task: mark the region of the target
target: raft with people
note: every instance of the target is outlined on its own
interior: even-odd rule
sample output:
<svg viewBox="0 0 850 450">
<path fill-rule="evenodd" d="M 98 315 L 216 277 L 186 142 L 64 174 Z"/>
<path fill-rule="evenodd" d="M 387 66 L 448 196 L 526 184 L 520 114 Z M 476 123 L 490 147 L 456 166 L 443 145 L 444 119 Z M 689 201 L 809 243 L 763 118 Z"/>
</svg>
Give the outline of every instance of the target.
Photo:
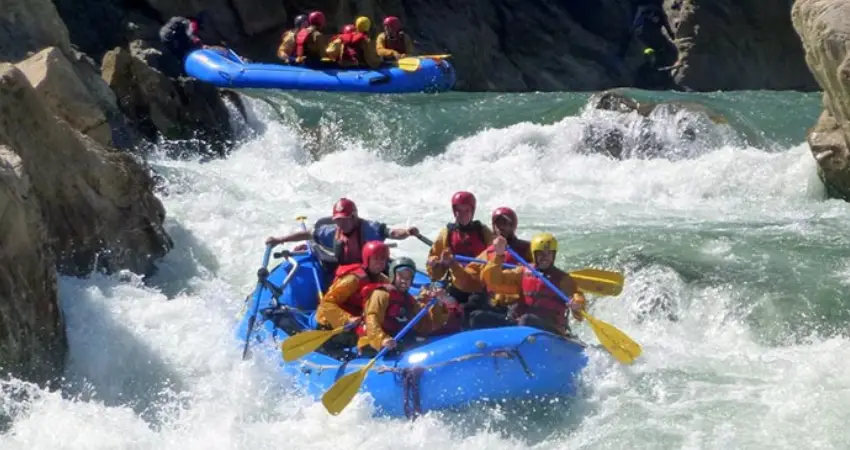
<svg viewBox="0 0 850 450">
<path fill-rule="evenodd" d="M 408 57 L 375 69 L 330 67 L 321 69 L 289 64 L 248 63 L 231 50 L 224 51 L 213 48 L 203 48 L 189 52 L 184 61 L 184 70 L 188 75 L 215 86 L 225 88 L 254 88 L 311 91 L 376 93 L 392 93 L 441 92 L 451 90 L 455 83 L 455 72 L 453 66 L 441 55 Z"/>
<path fill-rule="evenodd" d="M 358 223 L 377 224 L 356 218 L 356 205 L 344 198 L 334 206 L 334 225 L 329 218 L 318 221 L 311 233 L 302 219 L 302 231 L 285 238 L 269 238 L 254 292 L 247 296 L 236 334 L 243 345 L 243 358 L 247 358 L 253 347 L 277 360 L 281 370 L 307 393 L 319 399 L 332 415 L 340 414 L 359 391 L 370 395 L 380 415 L 413 417 L 424 412 L 463 409 L 478 402 L 537 401 L 566 398 L 575 395 L 577 376 L 587 364 L 586 344 L 562 324 L 552 329 L 534 313 L 535 321 L 460 327 L 446 333 L 450 308 L 458 302 L 429 275 L 418 270 L 415 263 L 407 257 L 390 258 L 390 245 L 374 239 L 364 243 L 360 262 L 339 266 L 341 247 L 332 250 L 316 241 L 274 254 L 275 259 L 284 259 L 271 270 L 267 269 L 274 245 L 312 236 L 319 238 L 349 218 Z M 586 310 L 565 308 L 584 294 L 619 295 L 623 281 L 622 274 L 595 269 L 565 272 L 560 288 L 550 281 L 552 270 L 542 258 L 553 258 L 558 242 L 546 232 L 532 239 L 529 249 L 539 270 L 523 259 L 501 235 L 494 240 L 496 262 L 508 255 L 523 266 L 522 289 L 538 282 L 535 302 L 543 301 L 545 292 L 554 293 L 548 301 L 560 301 L 561 308 L 548 306 L 564 319 L 569 310 L 590 325 L 603 347 L 621 363 L 630 364 L 641 353 L 640 346 L 616 328 L 591 316 Z M 393 239 L 414 236 L 428 245 L 434 245 L 415 228 L 388 230 Z M 485 272 L 493 273 L 494 264 L 457 254 L 455 260 L 466 264 L 486 263 Z M 326 290 L 325 278 L 329 272 L 333 282 Z M 356 337 L 355 344 L 340 338 L 346 335 Z M 573 292 L 573 300 L 566 296 L 566 291 Z"/>
</svg>

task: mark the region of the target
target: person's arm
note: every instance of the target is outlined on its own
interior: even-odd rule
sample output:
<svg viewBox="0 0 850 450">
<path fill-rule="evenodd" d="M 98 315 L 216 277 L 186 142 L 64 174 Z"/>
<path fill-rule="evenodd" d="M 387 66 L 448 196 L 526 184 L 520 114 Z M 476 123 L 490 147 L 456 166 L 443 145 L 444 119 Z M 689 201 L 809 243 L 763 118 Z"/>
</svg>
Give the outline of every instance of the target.
<svg viewBox="0 0 850 450">
<path fill-rule="evenodd" d="M 308 230 L 301 230 L 287 235 L 276 237 L 273 236 L 266 239 L 266 244 L 273 246 L 289 242 L 295 242 L 307 240 L 311 239 L 313 236 L 312 232 Z"/>
<path fill-rule="evenodd" d="M 408 228 L 393 228 L 388 231 L 387 237 L 396 240 L 403 240 L 414 235 L 418 234 L 418 227 L 410 227 Z"/>
<path fill-rule="evenodd" d="M 383 32 L 378 34 L 375 45 L 377 55 L 383 58 L 396 58 L 399 53 L 394 50 L 390 49 L 386 47 L 386 34 L 387 33 Z"/>
<path fill-rule="evenodd" d="M 440 262 L 443 251 L 446 247 L 446 241 L 447 231 L 444 227 L 440 232 L 438 236 L 434 241 L 429 253 L 427 263 L 426 270 L 432 281 L 436 281 L 442 279 L 445 275 L 448 269 L 449 268 Z"/>
<path fill-rule="evenodd" d="M 575 281 L 569 274 L 565 274 L 560 283 L 559 287 L 564 294 L 572 300 L 569 305 L 575 320 L 580 321 L 584 321 L 584 316 L 580 313 L 584 310 L 586 299 L 583 293 L 579 290 Z"/>
<path fill-rule="evenodd" d="M 507 270 L 503 268 L 505 256 L 496 254 L 491 261 L 489 261 L 482 271 L 481 277 L 489 290 L 495 293 L 507 295 L 520 295 L 522 291 L 522 286 L 523 268 L 518 268 Z"/>
<path fill-rule="evenodd" d="M 356 318 L 342 309 L 340 305 L 344 304 L 348 299 L 358 291 L 360 283 L 356 275 L 351 274 L 335 281 L 323 297 L 317 309 L 317 320 L 321 323 L 327 324 L 334 328 L 341 327 Z"/>
<path fill-rule="evenodd" d="M 377 350 L 381 350 L 385 342 L 394 338 L 389 335 L 383 330 L 382 326 L 390 300 L 390 294 L 386 290 L 380 289 L 376 289 L 370 296 L 366 303 L 364 318 L 367 333 L 366 338 L 368 344 Z"/>
<path fill-rule="evenodd" d="M 406 32 L 404 35 L 404 44 L 405 48 L 406 56 L 413 56 L 414 52 L 413 40 Z"/>
<path fill-rule="evenodd" d="M 371 41 L 367 41 L 363 42 L 363 55 L 367 66 L 372 69 L 376 69 L 380 66 L 382 62 L 382 58 L 377 55 L 375 48 Z"/>
</svg>

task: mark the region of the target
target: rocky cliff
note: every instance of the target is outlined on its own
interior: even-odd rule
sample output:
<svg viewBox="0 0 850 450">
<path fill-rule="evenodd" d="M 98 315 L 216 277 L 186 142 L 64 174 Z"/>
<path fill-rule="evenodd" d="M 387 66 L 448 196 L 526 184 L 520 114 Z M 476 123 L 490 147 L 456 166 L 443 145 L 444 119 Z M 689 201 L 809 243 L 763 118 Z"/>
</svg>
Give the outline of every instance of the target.
<svg viewBox="0 0 850 450">
<path fill-rule="evenodd" d="M 223 0 L 147 0 L 126 3 L 133 7 L 122 7 L 109 0 L 54 0 L 74 43 L 97 60 L 111 48 L 137 40 L 147 40 L 147 46 L 156 47 L 148 35 L 172 15 L 193 15 L 202 10 L 208 12 L 215 27 L 208 37 L 221 39 L 252 60 L 273 61 L 280 36 L 295 15 L 317 9 L 326 12 L 330 33 L 359 15 L 367 15 L 377 23 L 386 15 L 399 16 L 423 53 L 451 53 L 459 75 L 457 89 L 474 91 L 593 90 L 639 85 L 644 48 L 630 32 L 636 5 L 662 0 L 601 0 L 590 2 L 547 0 L 397 0 L 342 2 L 331 0 L 241 0 L 235 3 Z M 657 45 L 677 49 L 681 57 L 673 78 L 679 88 L 701 91 L 744 89 L 788 89 L 813 90 L 818 88 L 804 63 L 802 49 L 790 22 L 791 0 L 666 0 L 665 5 L 676 39 Z"/>
<path fill-rule="evenodd" d="M 847 48 L 850 43 L 850 3 L 839 0 L 798 0 L 793 9 L 793 24 L 803 43 L 806 61 L 824 92 L 824 111 L 808 134 L 808 141 L 819 168 L 819 174 L 826 185 L 830 195 L 850 201 L 850 53 Z"/>
</svg>

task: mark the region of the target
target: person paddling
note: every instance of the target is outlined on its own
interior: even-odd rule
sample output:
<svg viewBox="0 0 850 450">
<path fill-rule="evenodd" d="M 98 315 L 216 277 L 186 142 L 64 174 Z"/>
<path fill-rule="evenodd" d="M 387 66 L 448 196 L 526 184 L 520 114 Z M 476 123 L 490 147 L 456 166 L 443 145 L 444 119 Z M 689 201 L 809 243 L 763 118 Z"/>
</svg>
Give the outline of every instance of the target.
<svg viewBox="0 0 850 450">
<path fill-rule="evenodd" d="M 440 333 L 452 333 L 460 331 L 465 319 L 462 309 L 469 301 L 471 295 L 484 292 L 484 286 L 476 275 L 467 271 L 463 266 L 454 260 L 453 255 L 476 257 L 487 248 L 487 243 L 493 240 L 493 232 L 479 221 L 473 220 L 476 207 L 476 198 L 471 192 L 461 191 L 452 195 L 451 204 L 455 220 L 445 227 L 434 241 L 429 253 L 426 270 L 433 281 L 438 281 L 448 275 L 449 281 L 447 292 L 459 302 L 460 307 L 452 311 L 452 319 Z"/>
<path fill-rule="evenodd" d="M 265 240 L 267 245 L 278 245 L 283 243 L 303 241 L 311 239 L 328 250 L 331 254 L 331 260 L 323 260 L 327 274 L 334 277 L 337 266 L 347 265 L 358 262 L 360 258 L 361 246 L 367 242 L 375 240 L 383 242 L 387 239 L 402 240 L 419 233 L 417 227 L 397 228 L 390 229 L 385 223 L 359 218 L 356 204 L 348 198 L 341 198 L 334 205 L 332 215 L 333 224 L 324 224 L 316 226 L 312 232 L 308 230 L 302 230 L 288 235 L 276 237 L 269 237 Z"/>
<path fill-rule="evenodd" d="M 316 312 L 316 319 L 321 329 L 333 329 L 346 326 L 350 329 L 332 339 L 333 343 L 346 347 L 356 347 L 358 339 L 355 328 L 362 320 L 364 298 L 363 294 L 390 283 L 389 278 L 382 273 L 386 266 L 389 259 L 389 248 L 382 241 L 369 241 L 363 247 L 361 254 L 361 260 L 357 263 L 340 266 L 338 271 L 339 277 L 333 282 L 328 291 L 321 299 Z"/>
<path fill-rule="evenodd" d="M 404 343 L 395 341 L 392 337 L 398 333 L 426 304 L 430 298 L 435 297 L 441 299 L 413 329 L 418 335 L 425 336 L 444 325 L 449 315 L 447 306 L 456 301 L 441 290 L 430 291 L 424 288 L 420 293 L 418 300 L 408 293 L 416 272 L 416 265 L 410 258 L 401 257 L 393 261 L 389 269 L 392 285 L 373 285 L 361 295 L 366 299 L 363 316 L 364 320 L 358 329 L 360 353 L 365 356 L 371 356 L 382 348 L 399 349 L 403 344 L 415 342 L 415 336 L 410 333 Z"/>
<path fill-rule="evenodd" d="M 483 268 L 481 276 L 490 291 L 508 296 L 513 302 L 510 312 L 507 317 L 493 312 L 477 311 L 472 314 L 470 322 L 472 328 L 485 328 L 507 326 L 517 324 L 539 328 L 560 335 L 568 335 L 570 331 L 567 321 L 567 312 L 572 311 L 573 317 L 579 321 L 584 320 L 582 313 L 585 303 L 585 297 L 577 288 L 576 284 L 569 274 L 557 268 L 554 263 L 558 247 L 557 239 L 551 233 L 541 233 L 532 238 L 530 246 L 533 257 L 533 266 L 572 300 L 569 306 L 551 289 L 531 272 L 523 267 L 507 270 L 502 267 L 505 260 L 507 241 L 502 235 L 493 240 L 494 258 Z"/>
</svg>

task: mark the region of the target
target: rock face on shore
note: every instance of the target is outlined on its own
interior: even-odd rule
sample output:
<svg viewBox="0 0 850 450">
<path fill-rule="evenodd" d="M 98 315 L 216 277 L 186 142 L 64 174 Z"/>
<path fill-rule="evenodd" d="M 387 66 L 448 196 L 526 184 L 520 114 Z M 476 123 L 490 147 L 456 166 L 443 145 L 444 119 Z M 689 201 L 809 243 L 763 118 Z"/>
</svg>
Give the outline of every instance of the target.
<svg viewBox="0 0 850 450">
<path fill-rule="evenodd" d="M 155 48 L 155 27 L 175 15 L 191 16 L 203 10 L 208 13 L 214 27 L 203 34 L 212 39 L 223 41 L 254 61 L 274 61 L 281 34 L 297 14 L 321 9 L 328 18 L 327 33 L 335 33 L 360 14 L 373 18 L 375 35 L 381 20 L 390 14 L 400 17 L 422 53 L 451 53 L 458 73 L 457 89 L 474 91 L 593 90 L 639 85 L 644 46 L 635 39 L 631 29 L 637 6 L 662 0 L 601 0 L 593 2 L 566 2 L 555 0 L 475 0 L 467 3 L 450 0 L 402 0 L 343 2 L 327 0 L 294 1 L 244 0 L 232 3 L 219 0 L 174 1 L 154 0 L 134 2 L 135 8 L 124 8 L 105 0 L 54 0 L 75 44 L 98 60 L 109 50 L 135 40 L 143 40 L 149 48 Z M 702 91 L 741 89 L 784 89 L 817 90 L 817 85 L 804 64 L 802 49 L 790 22 L 790 0 L 665 0 L 664 5 L 676 36 L 657 45 L 679 51 L 679 68 L 672 73 L 679 88 Z"/>
<path fill-rule="evenodd" d="M 836 0 L 798 0 L 793 7 L 793 22 L 796 30 L 802 40 L 807 64 L 823 89 L 824 110 L 813 128 L 809 130 L 808 141 L 819 168 L 819 173 L 826 186 L 830 196 L 850 201 L 850 53 L 847 48 L 850 43 L 850 2 Z"/>
</svg>

